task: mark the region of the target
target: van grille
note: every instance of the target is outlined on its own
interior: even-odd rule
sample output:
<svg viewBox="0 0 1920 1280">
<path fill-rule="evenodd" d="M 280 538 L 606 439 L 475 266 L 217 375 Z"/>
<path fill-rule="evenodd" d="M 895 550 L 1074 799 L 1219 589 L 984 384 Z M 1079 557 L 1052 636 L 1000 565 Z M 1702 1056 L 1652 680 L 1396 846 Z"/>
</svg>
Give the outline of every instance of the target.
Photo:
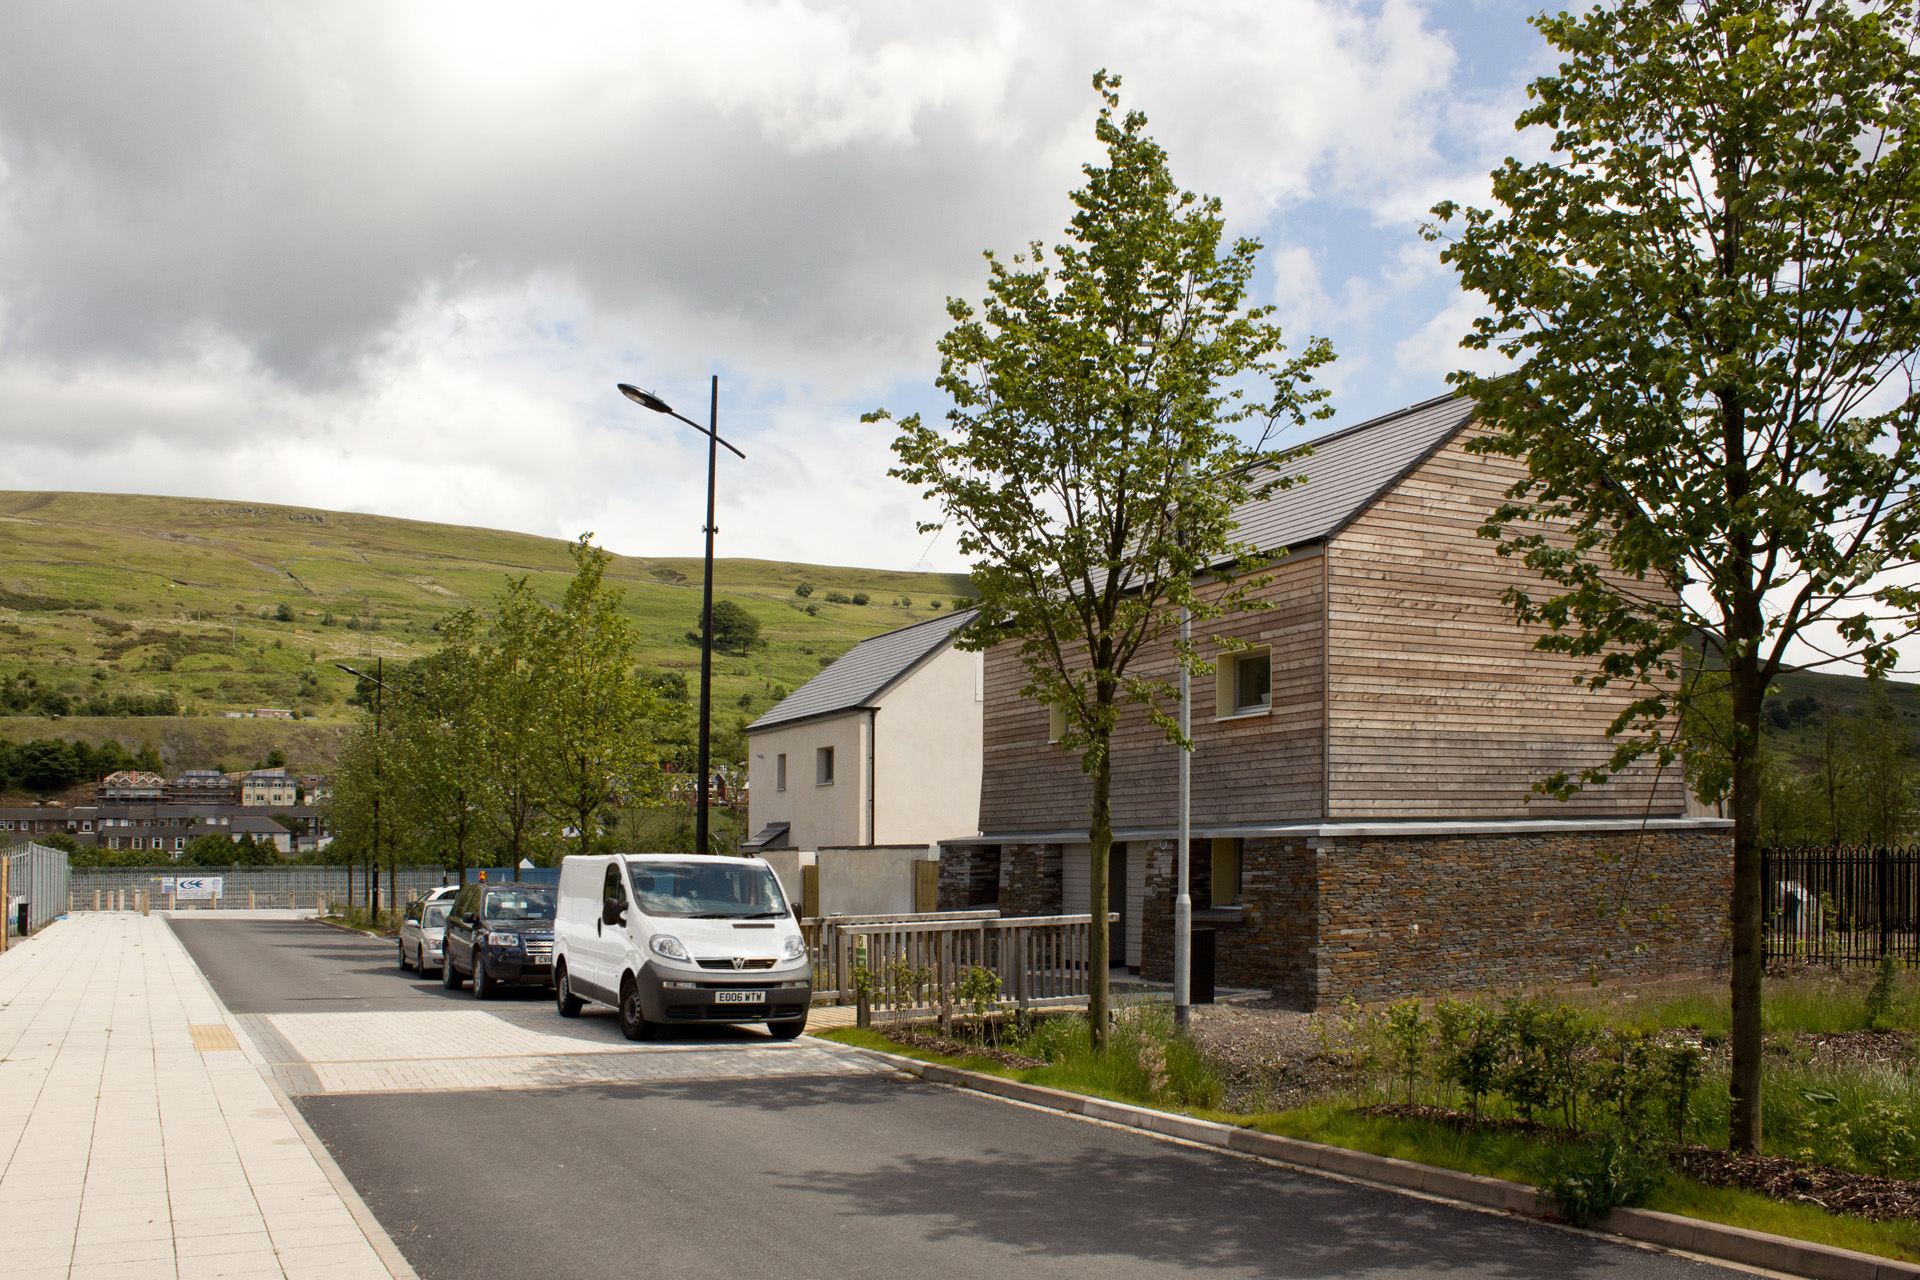
<svg viewBox="0 0 1920 1280">
<path fill-rule="evenodd" d="M 702 968 L 717 970 L 731 970 L 735 967 L 732 958 L 701 958 L 698 962 Z M 747 959 L 741 967 L 745 970 L 762 970 L 772 968 L 775 962 L 770 958 L 762 959 Z"/>
</svg>

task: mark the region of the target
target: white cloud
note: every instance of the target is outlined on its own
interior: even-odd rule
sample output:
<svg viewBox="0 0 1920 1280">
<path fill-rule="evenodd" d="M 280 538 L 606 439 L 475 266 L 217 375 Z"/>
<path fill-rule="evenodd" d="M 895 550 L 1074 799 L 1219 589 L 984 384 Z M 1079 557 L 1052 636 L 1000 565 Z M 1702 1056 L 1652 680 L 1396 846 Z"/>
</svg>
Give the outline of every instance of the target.
<svg viewBox="0 0 1920 1280">
<path fill-rule="evenodd" d="M 946 294 L 981 291 L 980 251 L 1057 238 L 1091 141 L 1093 68 L 1123 73 L 1127 104 L 1147 110 L 1183 184 L 1223 196 L 1237 230 L 1317 200 L 1393 217 L 1449 167 L 1434 139 L 1449 123 L 1453 49 L 1409 0 L 1364 9 L 1330 0 L 928 5 L 744 0 L 674 4 L 196 4 L 80 4 L 0 12 L 0 484 L 264 497 L 568 535 L 589 526 L 633 552 L 685 553 L 698 543 L 698 443 L 611 396 L 614 380 L 643 381 L 697 403 L 709 368 L 722 373 L 728 427 L 750 456 L 723 484 L 722 544 L 728 553 L 906 565 L 922 553 L 913 495 L 885 477 L 887 431 L 858 425 L 858 412 L 930 380 Z M 1313 288 L 1287 296 L 1301 316 L 1379 313 L 1382 287 L 1350 269 L 1331 273 L 1289 248 L 1283 261 Z"/>
</svg>

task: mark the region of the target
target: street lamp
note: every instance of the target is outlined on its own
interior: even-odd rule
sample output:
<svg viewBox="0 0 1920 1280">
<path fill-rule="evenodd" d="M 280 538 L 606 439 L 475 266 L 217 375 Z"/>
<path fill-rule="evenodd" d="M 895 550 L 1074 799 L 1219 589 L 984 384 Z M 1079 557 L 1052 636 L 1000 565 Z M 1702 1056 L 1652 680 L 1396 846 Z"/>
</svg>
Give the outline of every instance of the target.
<svg viewBox="0 0 1920 1280">
<path fill-rule="evenodd" d="M 718 377 L 714 375 L 711 382 L 710 420 L 706 428 L 676 412 L 660 397 L 623 382 L 617 388 L 629 399 L 647 409 L 674 417 L 706 435 L 709 442 L 705 536 L 705 563 L 702 625 L 701 687 L 699 708 L 696 849 L 701 855 L 709 852 L 709 800 L 713 571 L 717 447 L 723 445 L 744 461 L 744 453 L 717 435 Z"/>
</svg>

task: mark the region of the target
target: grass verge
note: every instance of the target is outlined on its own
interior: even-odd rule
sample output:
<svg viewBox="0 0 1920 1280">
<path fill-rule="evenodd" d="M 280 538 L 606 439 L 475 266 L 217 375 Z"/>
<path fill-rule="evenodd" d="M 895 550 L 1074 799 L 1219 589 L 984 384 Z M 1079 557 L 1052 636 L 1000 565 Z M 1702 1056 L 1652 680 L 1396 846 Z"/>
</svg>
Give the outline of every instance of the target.
<svg viewBox="0 0 1920 1280">
<path fill-rule="evenodd" d="M 1283 1136 L 1480 1175 L 1533 1184 L 1547 1142 L 1501 1130 L 1463 1131 L 1431 1122 L 1362 1115 L 1340 1102 L 1326 1101 L 1282 1112 L 1248 1116 L 1203 1109 L 1162 1107 L 1182 1114 Z M 1829 1213 L 1814 1206 L 1783 1203 L 1752 1192 L 1707 1187 L 1673 1174 L 1639 1207 L 1901 1260 L 1920 1259 L 1920 1223 L 1876 1222 Z M 1152 1105 L 1100 1072 L 1050 1067 L 1015 1073 L 985 1058 L 949 1056 L 896 1044 L 875 1032 L 856 1028 L 837 1028 L 817 1033 L 822 1038 L 929 1062 L 1138 1105 Z"/>
</svg>

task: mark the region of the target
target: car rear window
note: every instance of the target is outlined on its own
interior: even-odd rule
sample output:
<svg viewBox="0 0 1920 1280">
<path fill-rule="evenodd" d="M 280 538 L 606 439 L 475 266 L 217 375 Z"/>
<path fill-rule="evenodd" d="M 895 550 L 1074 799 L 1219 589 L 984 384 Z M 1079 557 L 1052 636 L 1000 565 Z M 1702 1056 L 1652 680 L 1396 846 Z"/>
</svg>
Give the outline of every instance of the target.
<svg viewBox="0 0 1920 1280">
<path fill-rule="evenodd" d="M 555 913 L 556 890 L 550 886 L 520 886 L 509 889 L 487 890 L 481 915 L 487 920 L 519 920 L 552 918 Z"/>
</svg>

